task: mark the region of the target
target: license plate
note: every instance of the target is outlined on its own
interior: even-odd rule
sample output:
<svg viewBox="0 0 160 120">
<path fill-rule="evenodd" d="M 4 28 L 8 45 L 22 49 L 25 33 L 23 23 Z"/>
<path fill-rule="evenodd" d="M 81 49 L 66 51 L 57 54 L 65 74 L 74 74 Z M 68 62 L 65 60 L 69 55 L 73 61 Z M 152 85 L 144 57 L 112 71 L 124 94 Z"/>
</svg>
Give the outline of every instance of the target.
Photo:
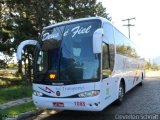
<svg viewBox="0 0 160 120">
<path fill-rule="evenodd" d="M 64 107 L 64 103 L 60 102 L 53 102 L 53 106 L 56 107 Z"/>
</svg>

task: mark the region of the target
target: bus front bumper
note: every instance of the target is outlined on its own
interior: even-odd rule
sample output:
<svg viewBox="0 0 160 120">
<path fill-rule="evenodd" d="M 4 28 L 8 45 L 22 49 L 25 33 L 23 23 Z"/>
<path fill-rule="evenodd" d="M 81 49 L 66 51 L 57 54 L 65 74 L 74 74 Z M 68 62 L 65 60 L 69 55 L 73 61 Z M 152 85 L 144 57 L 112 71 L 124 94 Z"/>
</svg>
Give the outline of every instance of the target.
<svg viewBox="0 0 160 120">
<path fill-rule="evenodd" d="M 33 93 L 32 97 L 33 101 L 36 106 L 40 108 L 44 108 L 58 110 L 72 110 L 89 111 L 102 111 L 103 109 L 102 104 L 101 104 L 99 96 L 83 98 L 53 98 L 43 97 L 35 96 Z"/>
</svg>

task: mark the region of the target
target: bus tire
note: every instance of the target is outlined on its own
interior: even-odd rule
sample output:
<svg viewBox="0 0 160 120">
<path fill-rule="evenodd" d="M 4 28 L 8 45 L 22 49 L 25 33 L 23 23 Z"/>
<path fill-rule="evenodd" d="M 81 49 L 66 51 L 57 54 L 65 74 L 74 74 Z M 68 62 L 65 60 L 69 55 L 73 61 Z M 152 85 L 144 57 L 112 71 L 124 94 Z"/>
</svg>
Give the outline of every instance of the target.
<svg viewBox="0 0 160 120">
<path fill-rule="evenodd" d="M 120 82 L 119 89 L 119 94 L 118 98 L 115 102 L 117 105 L 121 105 L 123 101 L 125 93 L 125 87 L 123 83 L 124 82 Z"/>
<path fill-rule="evenodd" d="M 143 81 L 144 77 L 143 72 L 141 78 L 142 80 L 139 84 L 139 86 L 143 86 Z"/>
</svg>

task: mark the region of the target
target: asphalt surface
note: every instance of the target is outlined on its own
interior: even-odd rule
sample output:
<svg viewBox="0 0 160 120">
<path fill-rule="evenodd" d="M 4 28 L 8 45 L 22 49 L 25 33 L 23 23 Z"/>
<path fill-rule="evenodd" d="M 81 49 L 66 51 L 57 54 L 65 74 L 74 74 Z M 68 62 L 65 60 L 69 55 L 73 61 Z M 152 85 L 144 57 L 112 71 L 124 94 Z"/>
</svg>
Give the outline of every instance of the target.
<svg viewBox="0 0 160 120">
<path fill-rule="evenodd" d="M 123 104 L 122 104 L 119 106 L 112 104 L 100 112 L 91 112 L 71 111 L 63 111 L 59 112 L 56 114 L 49 114 L 51 115 L 42 114 L 38 116 L 35 116 L 29 119 L 40 120 L 111 120 L 111 119 L 115 120 L 119 120 L 123 119 L 127 120 L 142 119 L 149 120 L 151 119 L 156 120 L 160 120 L 160 115 L 158 117 L 158 115 L 160 112 L 160 77 L 157 77 L 151 76 L 144 79 L 143 86 L 137 86 L 126 94 L 124 99 Z"/>
</svg>

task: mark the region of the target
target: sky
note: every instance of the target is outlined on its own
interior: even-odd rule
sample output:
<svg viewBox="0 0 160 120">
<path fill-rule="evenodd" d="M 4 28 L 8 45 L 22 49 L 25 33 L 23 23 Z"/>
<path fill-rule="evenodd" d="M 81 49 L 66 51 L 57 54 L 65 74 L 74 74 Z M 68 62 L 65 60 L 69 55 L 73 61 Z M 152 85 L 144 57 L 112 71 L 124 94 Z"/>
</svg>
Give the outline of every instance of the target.
<svg viewBox="0 0 160 120">
<path fill-rule="evenodd" d="M 154 58 L 158 56 L 160 56 L 160 15 L 159 10 L 160 12 L 160 1 L 158 0 L 99 0 L 97 1 L 101 1 L 104 7 L 106 7 L 106 11 L 112 18 L 112 23 L 123 33 L 127 36 L 128 36 L 128 28 L 125 26 L 121 26 L 128 23 L 126 22 L 121 21 L 124 19 L 131 18 L 135 17 L 136 19 L 135 20 L 131 20 L 131 24 L 133 24 L 136 26 L 132 27 L 131 28 L 131 39 L 136 45 L 138 49 L 141 56 L 147 59 L 150 58 Z"/>
</svg>

